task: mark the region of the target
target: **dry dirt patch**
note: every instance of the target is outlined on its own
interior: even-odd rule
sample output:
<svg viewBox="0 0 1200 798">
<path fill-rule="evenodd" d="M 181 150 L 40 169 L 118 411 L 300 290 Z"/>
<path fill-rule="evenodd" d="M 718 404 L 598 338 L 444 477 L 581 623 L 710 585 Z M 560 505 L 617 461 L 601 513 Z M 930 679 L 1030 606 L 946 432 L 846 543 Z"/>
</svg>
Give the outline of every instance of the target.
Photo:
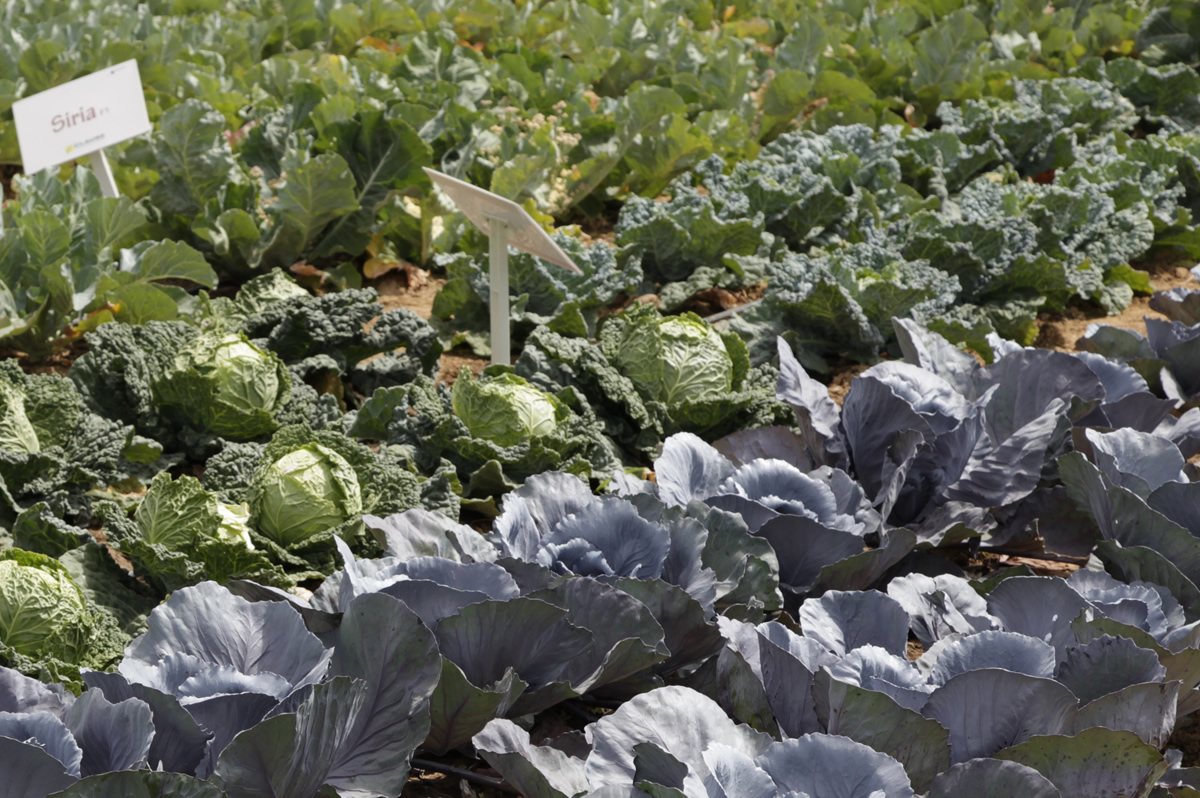
<svg viewBox="0 0 1200 798">
<path fill-rule="evenodd" d="M 1144 317 L 1166 318 L 1149 307 L 1150 297 L 1138 296 L 1122 313 L 1112 316 L 1106 316 L 1097 311 L 1093 315 L 1080 308 L 1070 308 L 1060 313 L 1045 313 L 1039 315 L 1040 334 L 1034 344 L 1038 347 L 1068 352 L 1076 351 L 1076 342 L 1085 334 L 1089 324 L 1105 324 L 1145 334 Z M 1200 289 L 1200 284 L 1189 270 L 1195 261 L 1170 253 L 1137 266 L 1149 273 L 1151 283 L 1155 290 L 1169 290 L 1179 287 Z"/>
</svg>

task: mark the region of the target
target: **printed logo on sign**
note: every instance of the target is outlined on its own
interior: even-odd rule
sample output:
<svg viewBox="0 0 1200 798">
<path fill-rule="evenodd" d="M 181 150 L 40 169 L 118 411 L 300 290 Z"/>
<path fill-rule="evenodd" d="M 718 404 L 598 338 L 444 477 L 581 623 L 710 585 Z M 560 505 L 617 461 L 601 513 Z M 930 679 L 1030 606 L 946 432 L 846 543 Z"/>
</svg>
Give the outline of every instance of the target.
<svg viewBox="0 0 1200 798">
<path fill-rule="evenodd" d="M 18 101 L 12 105 L 25 172 L 31 173 L 63 163 L 147 132 L 151 129 L 136 60 L 130 60 Z"/>
</svg>

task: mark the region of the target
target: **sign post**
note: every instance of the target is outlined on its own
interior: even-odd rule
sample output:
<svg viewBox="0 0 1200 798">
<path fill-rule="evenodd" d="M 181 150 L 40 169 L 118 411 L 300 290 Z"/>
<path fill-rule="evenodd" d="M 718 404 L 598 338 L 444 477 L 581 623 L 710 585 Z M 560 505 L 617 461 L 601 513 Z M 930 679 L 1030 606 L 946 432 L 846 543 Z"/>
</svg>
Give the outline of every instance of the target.
<svg viewBox="0 0 1200 798">
<path fill-rule="evenodd" d="M 510 363 L 511 356 L 509 305 L 508 252 L 509 229 L 507 223 L 493 217 L 489 217 L 489 276 L 490 340 L 492 351 L 492 363 Z M 502 311 L 496 312 L 499 307 Z"/>
<path fill-rule="evenodd" d="M 106 147 L 148 132 L 151 128 L 136 59 L 129 60 L 17 101 L 12 108 L 25 174 L 31 174 L 87 155 L 105 197 L 117 197 L 118 193 L 112 173 L 103 151 Z"/>
<path fill-rule="evenodd" d="M 425 172 L 458 206 L 473 224 L 489 237 L 489 286 L 491 363 L 511 365 L 508 254 L 509 245 L 539 257 L 577 274 L 582 273 L 575 264 L 520 205 L 458 179 L 426 167 Z"/>
</svg>

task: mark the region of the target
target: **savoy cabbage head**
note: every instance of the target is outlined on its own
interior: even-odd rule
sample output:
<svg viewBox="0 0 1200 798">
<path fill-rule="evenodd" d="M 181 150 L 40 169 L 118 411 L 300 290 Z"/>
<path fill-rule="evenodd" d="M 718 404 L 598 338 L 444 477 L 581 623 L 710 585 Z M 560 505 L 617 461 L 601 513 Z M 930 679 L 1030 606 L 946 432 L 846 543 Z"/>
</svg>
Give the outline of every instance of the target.
<svg viewBox="0 0 1200 798">
<path fill-rule="evenodd" d="M 475 379 L 464 369 L 450 390 L 423 377 L 406 386 L 378 390 L 359 410 L 349 435 L 384 442 L 411 459 L 421 472 L 460 480 L 466 496 L 484 498 L 506 492 L 531 475 L 555 468 L 581 475 L 606 472 L 621 465 L 612 442 L 604 434 L 604 427 L 577 391 L 549 385 L 549 390 L 499 367 Z"/>
<path fill-rule="evenodd" d="M 428 481 L 422 486 L 406 457 L 384 446 L 377 452 L 333 430 L 314 430 L 304 425 L 292 425 L 279 429 L 266 445 L 228 443 L 223 451 L 208 460 L 203 486 L 219 498 L 213 544 L 239 554 L 239 559 L 258 559 L 259 552 L 286 572 L 288 582 L 328 574 L 336 565 L 335 533 L 361 552 L 371 553 L 373 549 L 362 522 L 363 513 L 389 514 L 420 506 Z M 249 507 L 244 525 L 235 517 L 244 501 Z M 240 539 L 247 533 L 255 549 L 249 552 Z M 266 572 L 257 581 L 268 581 Z M 219 504 L 230 506 L 222 513 Z"/>
<path fill-rule="evenodd" d="M 487 381 L 477 381 L 471 378 L 469 371 L 462 371 L 455 383 L 452 392 L 452 405 L 455 413 L 467 427 L 473 437 L 486 439 L 500 446 L 513 446 L 528 438 L 550 435 L 571 412 L 551 395 L 531 386 L 523 379 L 513 374 L 503 374 Z"/>
<path fill-rule="evenodd" d="M 262 533 L 284 547 L 300 543 L 317 533 L 338 526 L 362 511 L 362 496 L 357 476 L 348 462 L 337 452 L 317 442 L 312 442 L 288 452 L 261 470 L 251 498 L 252 512 Z"/>
<path fill-rule="evenodd" d="M 791 409 L 774 399 L 775 371 L 769 366 L 751 367 L 746 346 L 738 336 L 715 330 L 693 313 L 664 318 L 649 305 L 637 305 L 603 320 L 598 345 L 541 327 L 530 336 L 514 371 L 544 391 L 563 392 L 569 388 L 586 398 L 590 411 L 603 423 L 605 435 L 625 451 L 627 459 L 647 464 L 655 458 L 665 438 L 676 432 L 687 431 L 714 438 L 736 430 L 791 423 Z"/>
<path fill-rule="evenodd" d="M 161 472 L 153 480 L 131 519 L 114 504 L 98 503 L 98 513 L 104 518 L 107 544 L 130 558 L 137 575 L 161 596 L 207 579 L 223 582 L 235 577 L 248 578 L 264 584 L 284 583 L 283 573 L 252 543 L 249 506 L 245 503 L 231 504 L 222 502 L 216 494 L 204 489 L 199 480 L 186 475 L 173 480 L 167 472 Z"/>
<path fill-rule="evenodd" d="M 274 414 L 287 403 L 291 390 L 291 378 L 283 362 L 274 354 L 256 346 L 240 333 L 207 332 L 193 338 L 175 356 L 167 371 L 153 383 L 153 393 L 160 407 L 196 427 L 217 435 L 237 440 L 249 440 L 271 432 L 279 427 Z"/>
<path fill-rule="evenodd" d="M 40 678 L 78 682 L 80 667 L 102 669 L 111 666 L 119 659 L 126 640 L 113 617 L 91 605 L 64 565 L 47 556 L 18 549 L 0 550 L 0 664 Z"/>
<path fill-rule="evenodd" d="M 676 317 L 659 318 L 643 313 L 631 323 L 620 326 L 619 335 L 611 335 L 606 338 L 610 355 L 620 372 L 628 377 L 646 398 L 661 402 L 672 408 L 681 406 L 684 402 L 719 397 L 734 388 L 734 359 L 729 350 L 741 342 L 730 341 L 730 345 L 714 330 L 693 314 Z"/>
</svg>

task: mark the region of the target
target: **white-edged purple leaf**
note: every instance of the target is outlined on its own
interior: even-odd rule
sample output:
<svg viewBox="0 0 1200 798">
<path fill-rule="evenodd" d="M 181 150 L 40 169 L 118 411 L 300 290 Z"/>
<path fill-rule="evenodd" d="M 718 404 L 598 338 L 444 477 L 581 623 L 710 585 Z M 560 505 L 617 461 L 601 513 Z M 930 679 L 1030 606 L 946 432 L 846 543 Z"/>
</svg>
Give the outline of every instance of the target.
<svg viewBox="0 0 1200 798">
<path fill-rule="evenodd" d="M 74 700 L 74 696 L 67 692 L 62 685 L 48 685 L 10 668 L 0 667 L 0 712 L 26 713 L 39 712 L 47 712 L 60 717 Z"/>
<path fill-rule="evenodd" d="M 633 745 L 634 757 L 634 783 L 665 787 L 671 790 L 682 790 L 689 771 L 688 766 L 650 741 Z"/>
<path fill-rule="evenodd" d="M 813 585 L 813 589 L 838 590 L 866 590 L 883 578 L 887 571 L 906 557 L 916 546 L 917 538 L 915 533 L 905 528 L 894 528 L 880 533 L 880 545 L 876 548 L 860 552 L 822 567 Z"/>
<path fill-rule="evenodd" d="M 752 665 L 757 668 L 768 702 L 781 729 L 791 737 L 821 730 L 811 686 L 813 678 L 823 665 L 833 664 L 835 657 L 821 648 L 819 644 L 792 634 L 778 623 L 763 624 L 756 634 L 756 657 Z"/>
<path fill-rule="evenodd" d="M 136 698 L 131 698 L 115 703 L 109 702 L 100 690 L 87 690 L 64 715 L 63 719 L 82 751 L 80 775 L 84 777 L 115 771 L 140 769 L 147 765 L 148 756 L 155 733 L 150 705 Z"/>
<path fill-rule="evenodd" d="M 667 686 L 637 696 L 586 728 L 585 732 L 593 747 L 585 766 L 586 777 L 591 785 L 632 784 L 635 772 L 633 747 L 642 742 L 653 743 L 689 768 L 685 792 L 702 791 L 705 780 L 711 775 L 702 754 L 713 743 L 725 745 L 751 756 L 758 756 L 771 742 L 771 738 L 742 725 L 734 724 L 717 704 L 703 695 L 687 688 Z"/>
<path fill-rule="evenodd" d="M 989 439 L 998 444 L 1008 440 L 1020 429 L 1044 414 L 1056 398 L 1069 405 L 1074 397 L 1084 402 L 1102 402 L 1106 395 L 1100 379 L 1085 363 L 1070 354 L 1045 350 L 1023 349 L 1001 358 L 991 365 L 980 370 L 977 376 L 977 390 L 981 393 L 991 385 L 997 388 L 986 405 L 985 426 Z"/>
<path fill-rule="evenodd" d="M 185 708 L 200 727 L 212 735 L 207 745 L 204 758 L 196 770 L 196 775 L 206 779 L 211 773 L 219 756 L 236 736 L 260 723 L 280 702 L 272 696 L 256 693 L 234 693 L 217 695 L 187 704 Z"/>
<path fill-rule="evenodd" d="M 471 684 L 458 666 L 444 657 L 440 657 L 441 676 L 430 700 L 430 731 L 422 747 L 439 755 L 465 744 L 491 720 L 506 713 L 524 693 L 527 686 L 510 667 L 498 681 L 481 687 Z"/>
<path fill-rule="evenodd" d="M 47 712 L 40 711 L 32 713 L 16 713 L 0 712 L 0 737 L 7 738 L 35 745 L 61 763 L 62 770 L 74 777 L 79 778 L 81 769 L 82 752 L 74 737 L 61 719 Z"/>
<path fill-rule="evenodd" d="M 711 497 L 704 502 L 711 507 L 730 513 L 736 513 L 742 517 L 751 532 L 758 532 L 764 524 L 774 518 L 778 517 L 781 513 L 758 502 L 737 495 L 728 494 Z"/>
<path fill-rule="evenodd" d="M 216 764 L 211 780 L 233 798 L 257 795 L 315 795 L 326 781 L 346 739 L 352 735 L 357 717 L 363 710 L 368 690 L 366 683 L 337 676 L 331 681 L 314 686 L 310 695 L 295 712 L 271 717 L 240 735 L 224 750 Z"/>
<path fill-rule="evenodd" d="M 927 682 L 915 663 L 874 646 L 863 646 L 852 651 L 828 668 L 832 676 L 845 683 L 885 694 L 902 706 L 919 712 L 925 705 L 933 689 Z"/>
<path fill-rule="evenodd" d="M 29 798 L 33 796 L 43 796 L 66 789 L 78 779 L 67 772 L 63 763 L 37 745 L 0 736 L 0 772 L 5 775 L 0 781 L 0 798 Z"/>
<path fill-rule="evenodd" d="M 950 766 L 949 732 L 938 723 L 900 705 L 888 695 L 837 680 L 825 669 L 815 675 L 813 689 L 817 714 L 827 734 L 844 736 L 891 756 L 902 764 L 916 791 L 925 792 L 933 777 Z"/>
<path fill-rule="evenodd" d="M 654 667 L 657 673 L 671 673 L 679 668 L 700 662 L 720 649 L 722 640 L 719 630 L 699 603 L 685 591 L 678 587 L 656 579 L 651 580 L 624 578 L 611 580 L 619 589 L 635 598 L 648 608 L 664 632 L 664 641 L 671 657 Z"/>
<path fill-rule="evenodd" d="M 150 663 L 170 654 L 187 653 L 214 665 L 228 665 L 248 674 L 267 672 L 281 676 L 294 686 L 311 682 L 323 675 L 328 655 L 320 640 L 307 630 L 301 617 L 289 607 L 277 602 L 250 602 L 236 596 L 214 582 L 204 582 L 177 591 L 151 613 L 147 622 L 148 630 L 129 645 L 123 665 L 132 659 Z M 211 623 L 217 617 L 222 623 Z"/>
<path fill-rule="evenodd" d="M 959 763 L 978 757 L 992 756 L 998 751 L 1023 742 L 1036 735 L 1061 734 L 1073 728 L 1078 700 L 1068 689 L 1055 681 L 997 669 L 980 669 L 957 675 L 933 692 L 921 714 L 937 721 L 949 730 L 953 763 Z"/>
<path fill-rule="evenodd" d="M 1200 536 L 1200 483 L 1192 482 L 1176 482 L 1172 481 L 1163 484 L 1153 491 L 1147 501 L 1150 507 L 1186 529 L 1194 535 Z"/>
<path fill-rule="evenodd" d="M 592 634 L 569 623 L 566 610 L 532 598 L 522 597 L 505 601 L 486 601 L 465 606 L 459 614 L 442 619 L 435 632 L 442 655 L 459 665 L 467 679 L 476 686 L 488 686 L 502 679 L 509 667 L 533 687 L 559 680 L 572 659 L 584 653 L 592 646 Z"/>
<path fill-rule="evenodd" d="M 1054 678 L 1056 655 L 1053 647 L 1035 638 L 1011 632 L 986 631 L 952 640 L 940 641 L 922 656 L 922 661 L 930 663 L 929 682 L 940 686 L 959 674 L 983 668 L 997 668 L 1042 678 Z"/>
<path fill-rule="evenodd" d="M 1166 677 L 1166 669 L 1161 665 L 1155 652 L 1139 647 L 1127 637 L 1102 636 L 1068 650 L 1066 657 L 1060 664 L 1055 678 L 1070 689 L 1084 705 L 1100 697 L 1132 685 L 1150 682 L 1160 682 Z"/>
<path fill-rule="evenodd" d="M 1014 632 L 1036 638 L 1054 647 L 1060 661 L 1065 655 L 1066 647 L 1076 642 L 1070 625 L 1089 605 L 1061 579 L 1052 577 L 1022 576 L 1004 579 L 988 596 L 988 608 L 990 613 L 1001 621 L 1004 631 Z"/>
<path fill-rule="evenodd" d="M 913 573 L 892 579 L 887 586 L 887 594 L 900 603 L 908 614 L 910 629 L 926 649 L 942 638 L 954 633 L 967 635 L 996 628 L 999 622 L 988 613 L 986 600 L 977 593 L 966 579 L 949 574 L 942 574 L 935 576 Z"/>
<path fill-rule="evenodd" d="M 1015 762 L 986 758 L 979 758 L 960 763 L 940 774 L 933 780 L 927 798 L 1015 798 L 1063 798 L 1057 787 L 1033 768 Z"/>
<path fill-rule="evenodd" d="M 661 525 L 646 521 L 632 504 L 616 497 L 606 496 L 598 499 L 558 523 L 551 534 L 543 540 L 543 552 L 551 551 L 553 564 L 565 568 L 568 572 L 583 576 L 611 575 L 646 579 L 659 577 L 671 545 L 669 532 Z M 588 551 L 600 557 L 579 556 L 580 551 L 568 546 L 577 546 L 580 541 L 586 542 Z"/>
<path fill-rule="evenodd" d="M 1024 498 L 1038 486 L 1050 443 L 1067 408 L 1066 401 L 1057 398 L 1052 400 L 1044 412 L 1013 432 L 1007 440 L 985 446 L 983 441 L 977 444 L 958 479 L 946 489 L 945 496 L 952 500 L 963 501 L 982 507 L 995 507 L 1011 504 Z"/>
<path fill-rule="evenodd" d="M 584 761 L 552 747 L 531 744 L 528 732 L 507 719 L 494 719 L 471 739 L 479 755 L 522 795 L 528 798 L 570 798 L 588 790 L 589 785 L 584 773 Z"/>
<path fill-rule="evenodd" d="M 859 646 L 874 645 L 896 656 L 906 652 L 908 624 L 908 614 L 900 603 L 886 594 L 875 590 L 857 591 L 830 590 L 819 598 L 806 601 L 799 609 L 799 620 L 804 636 L 818 641 L 830 651 L 842 657 Z"/>
<path fill-rule="evenodd" d="M 703 500 L 718 493 L 720 485 L 735 471 L 732 463 L 710 445 L 694 434 L 684 432 L 670 436 L 663 444 L 661 455 L 654 461 L 654 470 L 660 499 L 667 505 L 685 507 L 691 500 Z"/>
<path fill-rule="evenodd" d="M 945 379 L 965 396 L 972 387 L 974 374 L 980 369 L 978 361 L 970 354 L 960 349 L 939 334 L 927 329 L 911 319 L 893 318 L 892 325 L 905 360 L 912 365 L 918 366 Z"/>
<path fill-rule="evenodd" d="M 356 598 L 345 610 L 330 666 L 330 674 L 361 680 L 367 686 L 363 710 L 353 719 L 325 781 L 346 797 L 400 793 L 407 779 L 407 762 L 429 732 L 429 700 L 442 671 L 433 635 L 407 607 L 389 596 L 370 594 Z"/>
<path fill-rule="evenodd" d="M 1114 484 L 1127 488 L 1143 499 L 1147 499 L 1153 491 L 1168 482 L 1186 482 L 1186 475 L 1182 472 L 1186 460 L 1175 444 L 1154 434 L 1128 429 L 1120 429 L 1105 433 L 1088 428 L 1084 434 L 1092 447 L 1096 465 Z"/>
<path fill-rule="evenodd" d="M 846 798 L 912 798 L 914 794 L 910 781 L 901 764 L 891 757 L 844 737 L 820 734 L 809 734 L 799 738 L 774 743 L 757 759 L 756 764 L 770 775 L 780 789 L 807 793 L 813 796 L 837 795 Z"/>
<path fill-rule="evenodd" d="M 1175 728 L 1180 681 L 1135 684 L 1096 699 L 1080 709 L 1076 717 L 1074 729 L 1075 733 L 1094 727 L 1131 731 L 1144 742 L 1160 750 L 1166 746 Z"/>
<path fill-rule="evenodd" d="M 363 515 L 363 522 L 385 549 L 386 556 L 406 560 L 416 557 L 440 557 L 466 562 L 494 561 L 498 555 L 496 549 L 480 534 L 470 527 L 456 523 L 442 513 L 416 508 L 382 518 L 369 514 Z"/>
<path fill-rule="evenodd" d="M 786 708 L 775 709 L 769 701 L 760 672 L 759 661 L 753 667 L 743 655 L 732 647 L 722 648 L 715 658 L 715 691 L 708 691 L 734 720 L 777 738 L 783 721 L 789 717 Z"/>
<path fill-rule="evenodd" d="M 811 446 L 792 427 L 772 426 L 736 431 L 713 442 L 712 447 L 737 467 L 759 459 L 772 459 L 784 461 L 805 471 L 811 470 L 825 462 L 828 457 L 821 455 L 814 457 Z"/>
<path fill-rule="evenodd" d="M 781 515 L 765 523 L 756 533 L 770 543 L 779 560 L 779 579 L 781 584 L 799 592 L 807 591 L 818 579 L 822 568 L 862 552 L 864 546 L 862 538 L 850 532 L 828 528 L 808 518 L 791 515 Z"/>
<path fill-rule="evenodd" d="M 538 599 L 567 610 L 567 621 L 592 633 L 592 645 L 587 652 L 575 657 L 561 676 L 580 691 L 588 690 L 635 675 L 666 659 L 669 653 L 664 640 L 664 632 L 647 606 L 618 588 L 587 577 L 566 579 L 554 588 L 530 594 L 530 598 Z"/>
<path fill-rule="evenodd" d="M 54 793 L 53 798 L 163 798 L 167 796 L 174 798 L 227 798 L 226 794 L 213 784 L 182 773 L 145 771 L 124 771 L 92 776 L 76 782 L 61 793 Z"/>
<path fill-rule="evenodd" d="M 705 786 L 709 795 L 718 798 L 775 798 L 778 794 L 774 780 L 755 764 L 754 758 L 739 750 L 720 744 L 712 744 L 702 754 L 711 775 Z"/>
<path fill-rule="evenodd" d="M 767 505 L 778 511 L 798 515 L 805 515 L 825 524 L 834 525 L 838 514 L 836 499 L 830 487 L 825 483 L 807 476 L 794 466 L 779 460 L 758 460 L 739 467 L 722 485 L 719 492 L 738 495 Z"/>
<path fill-rule="evenodd" d="M 83 678 L 90 691 L 100 691 L 113 704 L 137 697 L 151 708 L 154 735 L 147 757 L 148 767 L 157 770 L 193 774 L 204 757 L 211 734 L 202 729 L 190 713 L 180 705 L 178 699 L 173 696 L 145 685 L 132 683 L 119 673 L 85 672 Z"/>
</svg>

